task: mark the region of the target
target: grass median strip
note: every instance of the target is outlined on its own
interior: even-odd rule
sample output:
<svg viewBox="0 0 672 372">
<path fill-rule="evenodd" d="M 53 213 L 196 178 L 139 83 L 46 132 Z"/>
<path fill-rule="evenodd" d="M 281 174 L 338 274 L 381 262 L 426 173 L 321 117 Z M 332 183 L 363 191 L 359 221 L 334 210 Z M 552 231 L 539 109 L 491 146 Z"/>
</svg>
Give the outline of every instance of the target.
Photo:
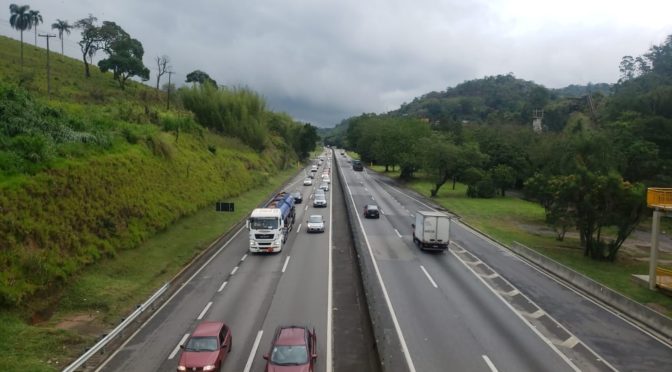
<svg viewBox="0 0 672 372">
<path fill-rule="evenodd" d="M 20 313 L 4 310 L 0 312 L 0 371 L 55 371 L 63 369 L 67 362 L 83 352 L 86 347 L 93 343 L 131 311 L 174 275 L 195 256 L 247 214 L 277 188 L 295 174 L 296 169 L 289 169 L 268 178 L 264 184 L 231 200 L 235 205 L 235 212 L 216 212 L 214 206 L 208 206 L 190 216 L 182 218 L 167 229 L 151 238 L 135 249 L 120 252 L 116 257 L 104 260 L 89 267 L 71 280 L 71 284 L 62 290 L 58 307 L 54 308 L 49 320 L 33 319 L 35 325 L 29 325 Z"/>
</svg>

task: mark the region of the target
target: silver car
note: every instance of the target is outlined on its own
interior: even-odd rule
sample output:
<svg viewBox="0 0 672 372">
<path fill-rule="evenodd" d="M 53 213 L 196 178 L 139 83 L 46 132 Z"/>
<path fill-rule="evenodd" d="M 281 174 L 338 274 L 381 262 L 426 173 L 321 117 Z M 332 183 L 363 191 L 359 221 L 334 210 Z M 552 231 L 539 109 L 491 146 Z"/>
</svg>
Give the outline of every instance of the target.
<svg viewBox="0 0 672 372">
<path fill-rule="evenodd" d="M 324 220 L 322 216 L 323 215 L 310 215 L 307 222 L 307 231 L 308 233 L 313 232 L 323 232 L 325 231 L 325 227 Z"/>
<path fill-rule="evenodd" d="M 329 184 L 325 182 L 322 182 L 319 187 L 319 189 L 321 189 L 325 191 L 329 191 Z"/>
<path fill-rule="evenodd" d="M 315 194 L 314 200 L 313 203 L 313 207 L 327 207 L 327 201 L 325 195 L 321 194 Z"/>
</svg>

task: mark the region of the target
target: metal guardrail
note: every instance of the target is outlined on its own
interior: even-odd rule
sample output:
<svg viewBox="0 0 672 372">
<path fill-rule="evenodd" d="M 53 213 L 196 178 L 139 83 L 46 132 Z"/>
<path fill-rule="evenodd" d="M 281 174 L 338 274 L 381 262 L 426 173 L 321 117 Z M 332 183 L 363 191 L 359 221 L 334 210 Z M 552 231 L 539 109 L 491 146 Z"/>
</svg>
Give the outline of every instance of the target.
<svg viewBox="0 0 672 372">
<path fill-rule="evenodd" d="M 154 301 L 162 295 L 169 287 L 169 283 L 167 283 L 160 288 L 145 302 L 136 309 L 131 315 L 127 317 L 115 328 L 92 347 L 71 364 L 64 369 L 63 372 L 73 372 L 83 365 L 93 356 L 106 346 L 111 341 L 116 337 L 123 332 L 126 327 L 130 324 L 141 314 L 154 303 Z"/>
</svg>

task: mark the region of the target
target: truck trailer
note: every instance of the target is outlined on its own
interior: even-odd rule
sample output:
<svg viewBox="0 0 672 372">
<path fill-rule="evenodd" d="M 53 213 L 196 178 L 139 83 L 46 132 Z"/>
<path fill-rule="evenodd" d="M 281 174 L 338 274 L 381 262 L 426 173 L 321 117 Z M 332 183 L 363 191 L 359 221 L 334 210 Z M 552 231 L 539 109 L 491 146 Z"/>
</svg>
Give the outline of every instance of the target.
<svg viewBox="0 0 672 372">
<path fill-rule="evenodd" d="M 295 219 L 295 210 L 294 199 L 290 193 L 282 192 L 276 195 L 262 208 L 257 208 L 253 210 L 247 221 L 246 225 L 249 231 L 249 251 L 255 253 L 267 253 L 280 252 L 287 239 L 289 233 L 293 227 Z"/>
<path fill-rule="evenodd" d="M 450 226 L 450 216 L 442 212 L 428 211 L 417 211 L 415 215 L 415 222 L 412 226 L 413 230 L 413 242 L 420 248 L 424 250 L 429 250 L 442 251 L 448 248 L 449 244 Z"/>
</svg>

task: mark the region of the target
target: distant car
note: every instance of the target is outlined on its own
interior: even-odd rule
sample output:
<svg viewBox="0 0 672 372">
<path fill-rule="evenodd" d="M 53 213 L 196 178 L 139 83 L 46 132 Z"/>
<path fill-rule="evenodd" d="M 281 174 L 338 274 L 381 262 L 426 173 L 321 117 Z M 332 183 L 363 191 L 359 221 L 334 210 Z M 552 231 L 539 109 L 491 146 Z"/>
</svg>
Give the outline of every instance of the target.
<svg viewBox="0 0 672 372">
<path fill-rule="evenodd" d="M 365 218 L 379 218 L 380 216 L 380 212 L 378 206 L 374 204 L 369 204 L 371 205 L 366 205 L 364 208 L 364 214 Z"/>
<path fill-rule="evenodd" d="M 325 227 L 324 220 L 322 216 L 323 215 L 310 215 L 307 221 L 307 232 L 323 232 L 325 231 Z"/>
<path fill-rule="evenodd" d="M 301 192 L 297 190 L 290 194 L 293 197 L 295 204 L 301 204 L 303 199 L 302 196 Z"/>
<path fill-rule="evenodd" d="M 303 185 L 306 186 L 312 186 L 313 182 L 311 178 L 306 178 L 305 180 L 304 178 Z"/>
<path fill-rule="evenodd" d="M 263 357 L 267 360 L 265 372 L 313 372 L 317 355 L 316 334 L 314 329 L 311 331 L 308 327 L 302 326 L 280 326 L 276 331 L 272 341 L 270 352 Z"/>
<path fill-rule="evenodd" d="M 322 181 L 328 183 L 330 183 L 330 179 L 329 175 L 323 175 L 322 177 Z"/>
<path fill-rule="evenodd" d="M 323 197 L 325 197 L 325 191 L 323 189 L 317 188 L 319 189 L 315 189 L 314 195 L 316 196 L 319 195 Z"/>
<path fill-rule="evenodd" d="M 353 160 L 352 162 L 352 166 L 354 171 L 363 171 L 363 165 L 360 160 Z"/>
<path fill-rule="evenodd" d="M 232 335 L 230 329 L 223 322 L 218 322 L 207 321 L 199 324 L 189 338 L 185 344 L 180 346 L 182 350 L 177 367 L 177 371 L 219 371 L 231 350 L 232 346 Z"/>
<path fill-rule="evenodd" d="M 325 182 L 322 182 L 319 187 L 321 189 L 325 191 L 329 191 L 329 184 Z"/>
<path fill-rule="evenodd" d="M 326 198 L 324 194 L 315 194 L 315 196 L 313 202 L 313 207 L 327 207 L 327 202 Z"/>
</svg>

